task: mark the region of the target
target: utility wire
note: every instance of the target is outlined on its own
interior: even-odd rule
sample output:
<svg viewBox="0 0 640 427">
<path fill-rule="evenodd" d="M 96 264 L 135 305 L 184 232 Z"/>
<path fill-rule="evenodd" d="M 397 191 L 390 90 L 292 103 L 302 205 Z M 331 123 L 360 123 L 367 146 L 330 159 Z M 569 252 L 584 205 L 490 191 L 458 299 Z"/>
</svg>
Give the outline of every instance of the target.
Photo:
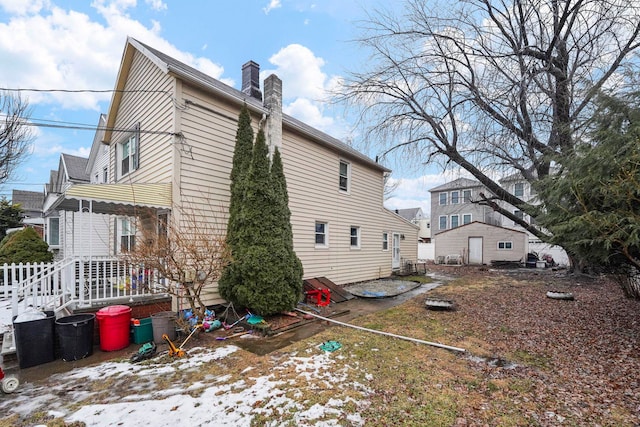
<svg viewBox="0 0 640 427">
<path fill-rule="evenodd" d="M 48 89 L 26 88 L 4 88 L 0 87 L 0 91 L 13 92 L 49 92 L 53 93 L 57 92 L 66 93 L 158 93 L 169 94 L 172 92 L 165 90 L 138 89 L 132 90 L 128 90 L 106 89 L 101 90 L 99 89 Z"/>
</svg>

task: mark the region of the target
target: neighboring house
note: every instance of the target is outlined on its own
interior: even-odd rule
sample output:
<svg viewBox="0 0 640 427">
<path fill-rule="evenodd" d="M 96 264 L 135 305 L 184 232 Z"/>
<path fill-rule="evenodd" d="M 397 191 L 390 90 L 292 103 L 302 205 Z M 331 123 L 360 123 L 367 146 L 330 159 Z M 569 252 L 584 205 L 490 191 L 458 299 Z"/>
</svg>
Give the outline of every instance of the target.
<svg viewBox="0 0 640 427">
<path fill-rule="evenodd" d="M 431 198 L 432 218 L 434 218 L 434 240 L 449 238 L 449 234 L 439 236 L 442 232 L 476 221 L 499 227 L 491 231 L 496 232 L 500 241 L 510 238 L 503 229 L 513 229 L 524 233 L 528 238 L 528 250 L 541 254 L 551 254 L 557 263 L 567 265 L 568 259 L 566 252 L 559 247 L 546 244 L 512 220 L 504 217 L 486 206 L 470 202 L 480 200 L 479 193 L 483 192 L 487 197 L 491 193 L 478 181 L 465 178 L 461 178 L 431 189 Z M 535 192 L 529 183 L 519 174 L 512 174 L 500 180 L 501 186 L 527 203 L 538 203 Z M 505 202 L 499 201 L 501 205 L 530 223 L 535 223 L 535 219 Z M 438 253 L 438 244 L 436 244 L 436 262 Z"/>
<path fill-rule="evenodd" d="M 464 178 L 459 178 L 455 180 L 436 187 L 429 190 L 431 194 L 431 205 L 432 237 L 445 230 L 452 229 L 476 221 L 494 225 L 501 225 L 500 216 L 494 212 L 491 208 L 477 203 L 472 203 L 480 199 L 481 192 L 488 196 L 488 193 L 484 186 L 475 180 Z"/>
<path fill-rule="evenodd" d="M 14 205 L 19 205 L 23 211 L 23 224 L 35 229 L 42 238 L 44 234 L 44 220 L 43 215 L 44 197 L 42 192 L 29 191 L 25 190 L 18 190 L 14 189 L 12 192 L 12 196 L 11 203 Z"/>
<path fill-rule="evenodd" d="M 109 147 L 108 184 L 77 183 L 67 188 L 48 208 L 55 210 L 77 210 L 78 201 L 90 205 L 90 212 L 122 216 L 110 223 L 109 252 L 116 253 L 135 244 L 136 229 L 126 222 L 126 216 L 144 213 L 140 226 L 162 230 L 168 220 L 174 227 L 188 227 L 188 215 L 196 215 L 199 221 L 216 225 L 224 232 L 228 213 L 230 176 L 239 111 L 244 103 L 249 107 L 255 132 L 263 126 L 271 152 L 278 146 L 281 152 L 288 188 L 294 248 L 303 265 L 305 278 L 324 276 L 337 283 L 342 284 L 387 276 L 400 267 L 403 261 L 417 259 L 418 228 L 383 207 L 383 179 L 390 171 L 347 145 L 287 115 L 282 113 L 282 82 L 273 74 L 264 81 L 264 102 L 260 88 L 258 64 L 250 61 L 243 66 L 242 91 L 237 90 L 130 37 L 126 43 L 106 121 L 103 140 Z M 206 296 L 208 303 L 223 302 L 215 290 Z M 100 169 L 96 160 L 87 181 Z"/>
<path fill-rule="evenodd" d="M 106 115 L 101 115 L 88 159 L 63 153 L 60 157 L 59 167 L 57 171 L 51 171 L 50 181 L 45 187 L 46 233 L 46 240 L 56 259 L 63 259 L 75 256 L 106 256 L 110 255 L 109 246 L 109 215 L 92 214 L 91 201 L 75 200 L 69 199 L 69 204 L 75 204 L 76 210 L 55 209 L 55 204 L 66 191 L 75 185 L 93 183 L 104 183 L 108 176 L 108 165 L 109 153 L 108 146 L 102 144 Z"/>
<path fill-rule="evenodd" d="M 505 228 L 474 221 L 474 222 L 441 232 L 435 240 L 435 257 L 436 263 L 443 263 L 453 260 L 458 260 L 463 264 L 489 264 L 493 261 L 522 262 L 526 261 L 528 250 L 528 238 L 525 232 Z"/>
<path fill-rule="evenodd" d="M 394 211 L 399 215 L 412 223 L 420 226 L 418 236 L 420 242 L 425 243 L 430 243 L 431 239 L 431 229 L 430 220 L 428 216 L 424 214 L 421 208 L 417 208 L 397 209 Z"/>
</svg>

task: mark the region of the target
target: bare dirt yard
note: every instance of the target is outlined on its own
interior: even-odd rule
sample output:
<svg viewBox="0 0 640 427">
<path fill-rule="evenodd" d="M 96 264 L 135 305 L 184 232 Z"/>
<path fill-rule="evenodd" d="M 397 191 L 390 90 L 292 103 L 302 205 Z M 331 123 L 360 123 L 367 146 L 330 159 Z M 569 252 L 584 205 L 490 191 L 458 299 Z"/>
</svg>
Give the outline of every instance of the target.
<svg viewBox="0 0 640 427">
<path fill-rule="evenodd" d="M 327 325 L 321 333 L 260 357 L 233 345 L 234 340 L 220 341 L 203 336 L 193 341 L 188 360 L 174 361 L 162 355 L 134 368 L 124 360 L 94 368 L 90 375 L 81 371 L 55 375 L 37 384 L 27 384 L 19 393 L 0 397 L 0 426 L 48 425 L 53 426 L 129 425 L 179 422 L 187 425 L 312 426 L 640 426 L 640 301 L 626 299 L 619 288 L 603 278 L 574 277 L 560 271 L 525 269 L 511 271 L 480 268 L 429 266 L 454 278 L 438 288 L 417 296 L 397 306 L 349 320 L 354 325 L 467 349 L 460 353 L 346 327 Z M 439 297 L 455 301 L 455 311 L 434 311 L 425 309 L 425 298 Z M 547 298 L 548 290 L 573 292 L 573 301 Z M 322 352 L 320 345 L 329 341 L 336 341 L 342 346 L 334 352 Z"/>
</svg>

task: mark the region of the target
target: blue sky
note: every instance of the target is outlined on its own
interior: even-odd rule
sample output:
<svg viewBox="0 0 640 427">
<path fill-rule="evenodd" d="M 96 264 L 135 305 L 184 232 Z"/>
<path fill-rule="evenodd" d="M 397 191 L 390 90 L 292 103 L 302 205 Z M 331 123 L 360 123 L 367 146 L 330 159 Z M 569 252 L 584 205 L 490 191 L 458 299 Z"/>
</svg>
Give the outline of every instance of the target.
<svg viewBox="0 0 640 427">
<path fill-rule="evenodd" d="M 239 89 L 242 64 L 252 59 L 260 64 L 262 78 L 274 72 L 283 80 L 285 112 L 342 140 L 350 140 L 359 148 L 358 134 L 343 109 L 326 102 L 328 91 L 336 87 L 341 77 L 367 61 L 367 54 L 352 42 L 358 35 L 357 22 L 366 18 L 366 11 L 387 3 L 376 0 L 363 1 L 327 0 L 99 0 L 88 1 L 66 0 L 0 0 L 0 87 L 13 89 L 108 90 L 113 88 L 126 37 L 130 36 L 195 67 Z M 94 132 L 36 127 L 34 143 L 30 154 L 10 181 L 0 188 L 0 195 L 10 196 L 12 188 L 40 191 L 49 178 L 49 171 L 57 168 L 61 152 L 87 157 Z M 90 124 L 96 124 L 100 113 L 107 111 L 110 93 L 24 92 L 20 94 L 30 102 L 33 119 Z M 401 181 L 392 198 L 384 203 L 390 208 L 422 207 L 429 214 L 429 189 L 444 182 L 445 178 L 440 170 L 419 170 L 388 165 L 393 169 L 393 178 Z M 375 158 L 375 147 L 365 153 Z"/>
</svg>

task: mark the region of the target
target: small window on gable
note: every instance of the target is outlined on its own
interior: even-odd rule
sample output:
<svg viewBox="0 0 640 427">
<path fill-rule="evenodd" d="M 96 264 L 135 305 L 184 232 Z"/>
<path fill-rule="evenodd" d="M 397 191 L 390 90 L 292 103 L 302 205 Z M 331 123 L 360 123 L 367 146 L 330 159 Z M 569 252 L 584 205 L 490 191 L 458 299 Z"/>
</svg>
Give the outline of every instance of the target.
<svg viewBox="0 0 640 427">
<path fill-rule="evenodd" d="M 511 250 L 513 247 L 513 245 L 511 241 L 499 241 L 498 244 L 498 250 Z"/>
<path fill-rule="evenodd" d="M 350 187 L 350 171 L 351 167 L 350 163 L 344 161 L 340 161 L 339 172 L 339 189 L 344 192 L 348 192 Z"/>
<path fill-rule="evenodd" d="M 352 249 L 359 249 L 360 247 L 360 227 L 355 226 L 351 226 L 350 229 L 350 245 Z"/>
<path fill-rule="evenodd" d="M 447 205 L 447 193 L 439 193 L 439 205 Z"/>
<path fill-rule="evenodd" d="M 389 248 L 389 238 L 388 240 L 389 235 L 387 232 L 383 232 L 382 241 L 382 249 L 383 251 L 387 251 Z"/>
<path fill-rule="evenodd" d="M 452 191 L 451 194 L 451 204 L 458 204 L 459 202 L 459 191 Z"/>
<path fill-rule="evenodd" d="M 519 197 L 523 197 L 524 195 L 524 183 L 515 183 L 514 188 L 514 196 Z"/>
<path fill-rule="evenodd" d="M 316 220 L 315 227 L 315 247 L 328 247 L 328 224 L 325 222 L 317 222 Z"/>
</svg>

